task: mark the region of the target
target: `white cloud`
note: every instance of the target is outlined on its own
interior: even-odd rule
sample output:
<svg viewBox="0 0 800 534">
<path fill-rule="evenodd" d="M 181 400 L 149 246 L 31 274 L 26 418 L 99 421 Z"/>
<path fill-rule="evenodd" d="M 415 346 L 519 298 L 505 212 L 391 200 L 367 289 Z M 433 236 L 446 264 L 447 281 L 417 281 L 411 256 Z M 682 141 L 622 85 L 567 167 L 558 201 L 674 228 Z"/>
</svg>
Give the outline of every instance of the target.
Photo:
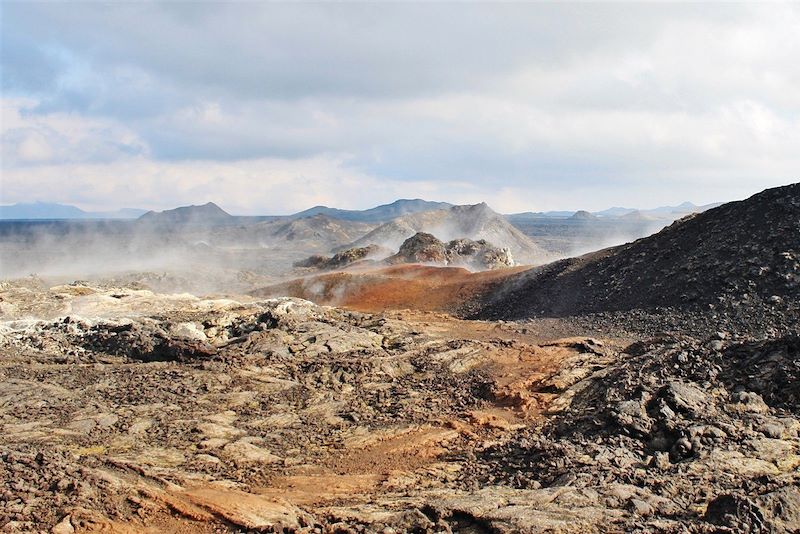
<svg viewBox="0 0 800 534">
<path fill-rule="evenodd" d="M 2 168 L 6 169 L 33 164 L 51 164 L 90 161 L 110 161 L 136 154 L 147 154 L 147 146 L 135 132 L 112 119 L 86 117 L 76 113 L 58 112 L 45 114 L 33 113 L 32 109 L 38 102 L 33 98 L 1 98 L 2 116 L 0 123 L 0 134 L 2 138 Z"/>
<path fill-rule="evenodd" d="M 300 160 L 274 159 L 252 159 L 221 163 L 207 160 L 172 162 L 158 162 L 143 158 L 132 158 L 111 163 L 82 163 L 22 167 L 3 173 L 3 204 L 28 199 L 33 191 L 37 199 L 46 194 L 53 201 L 74 203 L 87 209 L 130 206 L 161 209 L 192 203 L 196 204 L 214 201 L 236 214 L 279 214 L 290 213 L 320 204 L 357 208 L 368 206 L 406 196 L 412 191 L 428 198 L 452 198 L 479 201 L 482 195 L 469 184 L 441 182 L 403 182 L 384 180 L 362 174 L 347 167 L 342 159 L 329 155 Z M 117 200 L 109 205 L 109 198 Z"/>
<path fill-rule="evenodd" d="M 359 208 L 401 197 L 427 197 L 455 202 L 486 201 L 503 211 L 573 208 L 601 209 L 615 203 L 646 207 L 689 200 L 700 203 L 743 197 L 767 187 L 797 180 L 800 166 L 800 33 L 800 8 L 791 4 L 747 5 L 591 5 L 415 6 L 228 4 L 193 6 L 154 4 L 111 4 L 102 8 L 48 4 L 10 4 L 3 19 L 5 77 L 2 134 L 2 201 L 42 199 L 106 206 L 162 207 L 211 200 L 243 212 L 288 212 L 317 203 Z"/>
</svg>

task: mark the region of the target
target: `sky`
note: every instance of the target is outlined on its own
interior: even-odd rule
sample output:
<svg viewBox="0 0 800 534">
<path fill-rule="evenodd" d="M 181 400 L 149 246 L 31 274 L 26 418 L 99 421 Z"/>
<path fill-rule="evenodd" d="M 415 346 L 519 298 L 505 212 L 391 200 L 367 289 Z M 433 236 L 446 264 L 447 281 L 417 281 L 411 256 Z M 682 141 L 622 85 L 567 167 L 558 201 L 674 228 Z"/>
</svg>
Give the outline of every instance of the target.
<svg viewBox="0 0 800 534">
<path fill-rule="evenodd" d="M 647 208 L 690 201 L 700 204 L 744 198 L 765 188 L 800 181 L 800 3 L 721 4 L 413 3 L 213 3 L 209 2 L 19 3 L 0 3 L 2 74 L 0 204 L 49 200 L 99 211 L 127 207 L 162 209 L 211 201 L 236 214 L 283 214 L 320 204 L 358 210 L 404 197 L 472 204 L 483 201 L 503 213 L 568 209 L 600 210 L 612 206 Z"/>
</svg>

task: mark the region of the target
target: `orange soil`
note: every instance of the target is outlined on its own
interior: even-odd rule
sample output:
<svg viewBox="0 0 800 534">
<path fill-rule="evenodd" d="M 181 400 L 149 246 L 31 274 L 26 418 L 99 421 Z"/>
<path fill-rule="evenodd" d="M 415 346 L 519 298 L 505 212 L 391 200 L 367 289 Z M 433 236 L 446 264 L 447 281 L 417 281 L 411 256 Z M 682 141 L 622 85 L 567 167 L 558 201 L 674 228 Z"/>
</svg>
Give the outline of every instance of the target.
<svg viewBox="0 0 800 534">
<path fill-rule="evenodd" d="M 377 312 L 393 309 L 408 309 L 434 311 L 455 311 L 465 302 L 489 291 L 505 278 L 529 268 L 525 266 L 484 272 L 471 272 L 463 268 L 416 265 L 400 265 L 365 271 L 346 271 L 323 274 L 295 280 L 257 290 L 253 294 L 260 297 L 291 296 L 307 299 L 319 304 L 341 306 L 362 311 Z"/>
</svg>

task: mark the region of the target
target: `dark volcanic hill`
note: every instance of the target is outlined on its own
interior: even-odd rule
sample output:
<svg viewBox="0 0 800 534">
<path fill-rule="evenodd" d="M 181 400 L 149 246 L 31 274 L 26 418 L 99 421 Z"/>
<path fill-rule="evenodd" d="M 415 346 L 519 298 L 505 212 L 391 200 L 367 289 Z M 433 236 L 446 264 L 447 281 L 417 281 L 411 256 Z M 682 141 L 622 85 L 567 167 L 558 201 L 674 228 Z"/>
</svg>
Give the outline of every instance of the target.
<svg viewBox="0 0 800 534">
<path fill-rule="evenodd" d="M 495 291 L 477 315 L 495 318 L 521 318 L 545 315 L 562 316 L 585 313 L 666 307 L 705 309 L 723 302 L 733 306 L 758 303 L 794 306 L 800 299 L 800 183 L 764 191 L 743 201 L 728 203 L 700 214 L 685 217 L 654 235 L 627 244 L 578 257 L 559 261 L 512 277 Z"/>
<path fill-rule="evenodd" d="M 203 205 L 196 205 L 186 206 L 160 212 L 149 211 L 141 216 L 138 221 L 142 223 L 193 225 L 211 226 L 221 224 L 232 224 L 237 219 L 212 202 L 209 202 Z"/>
</svg>

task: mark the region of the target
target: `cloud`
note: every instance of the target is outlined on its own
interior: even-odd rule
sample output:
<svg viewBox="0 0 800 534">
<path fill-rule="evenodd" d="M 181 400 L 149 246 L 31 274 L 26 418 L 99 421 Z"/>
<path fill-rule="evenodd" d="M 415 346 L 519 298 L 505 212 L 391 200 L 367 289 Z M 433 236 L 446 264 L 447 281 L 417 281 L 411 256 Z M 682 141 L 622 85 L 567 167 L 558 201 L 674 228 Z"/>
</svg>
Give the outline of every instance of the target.
<svg viewBox="0 0 800 534">
<path fill-rule="evenodd" d="M 795 181 L 800 163 L 800 66 L 800 8 L 794 4 L 747 5 L 597 4 L 384 4 L 118 3 L 100 4 L 6 3 L 2 20 L 3 104 L 3 201 L 39 198 L 42 193 L 21 186 L 28 179 L 65 201 L 151 207 L 211 199 L 244 211 L 300 209 L 303 202 L 362 207 L 401 196 L 490 202 L 503 211 L 569 208 L 601 209 L 613 204 L 644 206 L 692 200 L 699 203 L 742 197 L 768 186 Z"/>
<path fill-rule="evenodd" d="M 31 166 L 16 169 L 4 175 L 2 202 L 7 203 L 33 198 L 47 198 L 52 201 L 73 203 L 85 209 L 131 206 L 159 209 L 171 208 L 179 204 L 201 204 L 213 200 L 234 214 L 289 214 L 320 203 L 353 208 L 405 197 L 410 189 L 427 198 L 451 198 L 476 202 L 481 196 L 471 184 L 441 181 L 419 182 L 403 182 L 381 179 L 359 173 L 348 167 L 340 158 L 333 156 L 319 156 L 301 160 L 277 159 L 254 159 L 220 162 L 206 160 L 171 162 L 157 162 L 140 156 L 106 163 L 77 163 Z"/>
<path fill-rule="evenodd" d="M 148 153 L 146 145 L 135 132 L 113 120 L 88 117 L 62 112 L 50 113 L 45 115 L 31 112 L 31 108 L 37 104 L 35 100 L 19 98 L 5 99 L 1 102 L 2 123 L 0 127 L 2 138 L 2 162 L 5 173 L 15 168 L 38 164 L 52 165 L 79 162 L 107 162 L 133 155 Z"/>
</svg>

